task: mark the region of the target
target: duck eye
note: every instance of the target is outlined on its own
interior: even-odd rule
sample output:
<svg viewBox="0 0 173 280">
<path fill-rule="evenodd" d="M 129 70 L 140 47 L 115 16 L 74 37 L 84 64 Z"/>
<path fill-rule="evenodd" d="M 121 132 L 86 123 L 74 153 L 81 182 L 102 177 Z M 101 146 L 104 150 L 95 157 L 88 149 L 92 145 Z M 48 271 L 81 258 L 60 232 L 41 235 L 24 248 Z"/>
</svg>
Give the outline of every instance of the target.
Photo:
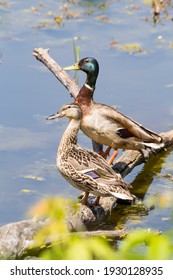
<svg viewBox="0 0 173 280">
<path fill-rule="evenodd" d="M 89 61 L 90 60 L 86 59 L 85 58 L 84 63 L 88 63 Z"/>
<path fill-rule="evenodd" d="M 69 105 L 68 104 L 67 109 L 70 109 L 71 107 L 71 105 Z"/>
</svg>

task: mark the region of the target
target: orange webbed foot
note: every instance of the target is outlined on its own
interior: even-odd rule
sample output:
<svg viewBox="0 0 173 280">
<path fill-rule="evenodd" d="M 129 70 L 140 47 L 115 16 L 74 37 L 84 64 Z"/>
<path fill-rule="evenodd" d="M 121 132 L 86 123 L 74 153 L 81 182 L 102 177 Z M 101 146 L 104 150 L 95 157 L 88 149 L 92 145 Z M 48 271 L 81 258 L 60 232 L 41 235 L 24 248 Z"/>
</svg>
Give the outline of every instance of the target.
<svg viewBox="0 0 173 280">
<path fill-rule="evenodd" d="M 107 161 L 109 165 L 113 164 L 113 162 L 115 158 L 118 154 L 118 150 L 114 150 L 114 152 L 110 159 Z"/>
</svg>

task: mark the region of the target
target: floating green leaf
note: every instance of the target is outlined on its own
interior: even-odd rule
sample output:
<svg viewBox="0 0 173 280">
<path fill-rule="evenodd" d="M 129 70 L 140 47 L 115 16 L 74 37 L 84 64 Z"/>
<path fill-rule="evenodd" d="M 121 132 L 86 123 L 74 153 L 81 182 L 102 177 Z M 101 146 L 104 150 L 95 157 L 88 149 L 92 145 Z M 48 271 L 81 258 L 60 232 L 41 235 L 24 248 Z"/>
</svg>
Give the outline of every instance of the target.
<svg viewBox="0 0 173 280">
<path fill-rule="evenodd" d="M 122 45 L 120 44 L 115 40 L 111 40 L 110 43 L 111 48 L 116 49 L 118 50 L 127 52 L 129 54 L 148 54 L 149 52 L 142 49 L 141 45 L 138 43 L 131 43 Z"/>
<path fill-rule="evenodd" d="M 31 192 L 31 190 L 27 189 L 22 189 L 22 192 L 27 193 Z"/>
<path fill-rule="evenodd" d="M 37 181 L 43 181 L 46 180 L 42 177 L 39 177 L 31 175 L 21 175 L 22 178 L 29 179 Z"/>
</svg>

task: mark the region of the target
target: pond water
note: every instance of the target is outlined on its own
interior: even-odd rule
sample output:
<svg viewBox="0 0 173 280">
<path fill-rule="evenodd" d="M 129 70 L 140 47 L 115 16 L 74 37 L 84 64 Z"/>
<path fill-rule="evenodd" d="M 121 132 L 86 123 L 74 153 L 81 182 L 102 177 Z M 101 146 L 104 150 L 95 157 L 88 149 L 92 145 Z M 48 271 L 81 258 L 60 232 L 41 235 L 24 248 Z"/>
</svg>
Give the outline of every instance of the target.
<svg viewBox="0 0 173 280">
<path fill-rule="evenodd" d="M 100 66 L 100 72 L 95 93 L 95 101 L 112 105 L 117 105 L 122 112 L 151 129 L 157 132 L 167 131 L 173 128 L 173 77 L 172 73 L 173 65 L 173 42 L 172 27 L 173 8 L 169 5 L 168 14 L 162 10 L 158 24 L 154 24 L 150 5 L 146 5 L 144 1 L 126 0 L 128 1 L 79 0 L 43 1 L 22 1 L 21 0 L 0 2 L 0 52 L 1 56 L 0 73 L 0 169 L 0 225 L 26 218 L 28 210 L 41 198 L 53 195 L 61 195 L 74 199 L 79 193 L 64 180 L 57 171 L 55 165 L 56 150 L 61 137 L 67 125 L 67 120 L 63 119 L 57 122 L 46 122 L 46 116 L 56 112 L 63 104 L 72 101 L 67 91 L 43 65 L 32 56 L 33 49 L 39 47 L 50 49 L 50 55 L 62 66 L 71 65 L 74 61 L 73 45 L 72 40 L 76 37 L 76 45 L 80 47 L 81 57 L 92 56 L 98 59 Z M 173 152 L 168 151 L 151 159 L 147 163 L 136 168 L 124 179 L 133 185 L 133 192 L 139 197 L 143 199 L 143 204 L 131 207 L 119 205 L 112 214 L 109 223 L 111 227 L 126 225 L 126 228 L 145 227 L 162 230 L 173 228 L 171 219 L 172 211 L 167 205 L 163 208 L 158 204 L 153 204 L 152 198 L 164 195 L 169 192 L 173 192 Z M 83 146 L 91 148 L 91 141 L 80 132 L 79 141 Z M 85 76 L 80 72 L 79 77 L 80 86 L 84 82 Z M 165 178 L 164 174 L 170 174 L 171 178 Z"/>
</svg>

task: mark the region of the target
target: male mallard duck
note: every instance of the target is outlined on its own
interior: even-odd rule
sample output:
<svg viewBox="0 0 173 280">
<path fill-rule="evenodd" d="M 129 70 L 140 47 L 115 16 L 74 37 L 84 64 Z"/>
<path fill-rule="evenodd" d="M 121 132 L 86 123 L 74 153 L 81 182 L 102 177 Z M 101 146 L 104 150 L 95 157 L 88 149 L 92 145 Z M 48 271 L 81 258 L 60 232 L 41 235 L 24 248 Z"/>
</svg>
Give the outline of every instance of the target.
<svg viewBox="0 0 173 280">
<path fill-rule="evenodd" d="M 77 137 L 79 129 L 81 124 L 82 112 L 80 108 L 77 104 L 72 103 L 68 105 L 64 105 L 61 109 L 59 113 L 53 115 L 47 118 L 49 120 L 65 117 L 69 118 L 70 122 L 65 132 L 64 133 L 59 145 L 57 155 L 57 166 L 59 170 L 62 175 L 68 182 L 81 191 L 85 191 L 85 195 L 83 200 L 83 204 L 88 205 L 87 201 L 89 193 L 91 193 L 97 196 L 97 198 L 94 204 L 98 204 L 100 196 L 114 196 L 118 198 L 133 201 L 135 196 L 133 196 L 128 190 L 131 186 L 123 181 L 120 176 L 116 173 L 112 169 L 108 164 L 105 159 L 97 153 L 91 150 L 82 148 L 77 142 Z"/>
<path fill-rule="evenodd" d="M 89 137 L 96 142 L 111 147 L 115 150 L 119 148 L 124 149 L 137 150 L 148 149 L 156 149 L 160 148 L 164 146 L 161 136 L 146 128 L 109 106 L 102 104 L 96 103 L 93 99 L 93 95 L 97 78 L 99 71 L 99 65 L 96 59 L 91 57 L 87 57 L 82 59 L 77 63 L 71 66 L 63 68 L 66 70 L 82 70 L 87 74 L 87 78 L 84 84 L 80 90 L 74 102 L 80 106 L 82 110 L 83 115 L 81 125 L 81 130 Z"/>
</svg>

